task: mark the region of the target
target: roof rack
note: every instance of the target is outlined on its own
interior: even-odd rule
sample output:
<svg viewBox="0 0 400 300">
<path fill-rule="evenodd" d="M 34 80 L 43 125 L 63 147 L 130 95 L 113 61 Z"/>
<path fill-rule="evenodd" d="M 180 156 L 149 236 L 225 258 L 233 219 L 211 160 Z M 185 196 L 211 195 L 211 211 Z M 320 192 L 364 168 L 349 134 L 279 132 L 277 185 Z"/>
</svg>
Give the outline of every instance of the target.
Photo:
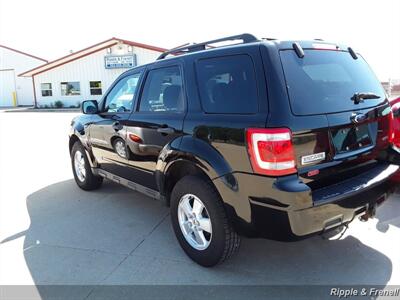
<svg viewBox="0 0 400 300">
<path fill-rule="evenodd" d="M 243 44 L 248 43 L 259 41 L 255 36 L 247 33 L 244 34 L 236 35 L 222 38 L 208 41 L 205 42 L 188 45 L 187 44 L 181 47 L 177 47 L 169 50 L 161 54 L 157 59 L 158 60 L 162 59 L 169 55 L 174 54 L 181 54 L 198 51 L 205 50 L 207 45 L 226 41 L 241 40 L 243 41 Z"/>
</svg>

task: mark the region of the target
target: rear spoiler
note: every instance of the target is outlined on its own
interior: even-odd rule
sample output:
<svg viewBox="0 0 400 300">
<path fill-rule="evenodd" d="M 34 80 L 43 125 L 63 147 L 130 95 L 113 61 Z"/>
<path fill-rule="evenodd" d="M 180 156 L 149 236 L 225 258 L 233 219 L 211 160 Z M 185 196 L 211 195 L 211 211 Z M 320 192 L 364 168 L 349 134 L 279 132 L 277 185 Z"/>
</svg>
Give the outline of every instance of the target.
<svg viewBox="0 0 400 300">
<path fill-rule="evenodd" d="M 339 46 L 333 44 L 329 44 L 320 43 L 316 44 L 313 44 L 313 48 L 317 50 L 331 50 L 336 51 L 340 50 Z M 292 45 L 293 48 L 299 58 L 303 58 L 305 54 L 304 55 L 304 51 L 300 44 L 298 42 L 294 42 Z M 354 60 L 358 59 L 358 57 L 355 51 L 350 47 L 346 48 Z"/>
</svg>

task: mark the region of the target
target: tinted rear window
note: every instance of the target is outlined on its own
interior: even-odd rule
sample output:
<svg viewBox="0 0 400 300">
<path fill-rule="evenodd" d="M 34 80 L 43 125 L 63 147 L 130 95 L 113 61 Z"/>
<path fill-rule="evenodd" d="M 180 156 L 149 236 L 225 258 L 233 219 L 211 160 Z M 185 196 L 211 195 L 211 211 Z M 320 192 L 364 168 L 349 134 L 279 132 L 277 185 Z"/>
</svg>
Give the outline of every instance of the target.
<svg viewBox="0 0 400 300">
<path fill-rule="evenodd" d="M 235 114 L 247 114 L 256 113 L 258 109 L 256 80 L 254 68 L 252 60 L 248 55 L 234 55 L 232 56 L 204 59 L 200 60 L 197 64 L 197 70 L 198 82 L 202 106 L 204 111 L 208 113 Z"/>
<path fill-rule="evenodd" d="M 312 50 L 305 50 L 305 57 L 299 58 L 293 50 L 285 50 L 280 52 L 281 59 L 285 75 L 291 106 L 294 114 L 299 115 L 306 115 L 332 113 L 372 107 L 377 105 L 385 99 L 385 93 L 381 85 L 367 64 L 360 55 L 356 61 L 348 52 L 340 51 Z M 350 98 L 356 93 L 373 93 L 381 97 L 380 99 L 369 99 L 359 104 L 355 104 Z"/>
</svg>

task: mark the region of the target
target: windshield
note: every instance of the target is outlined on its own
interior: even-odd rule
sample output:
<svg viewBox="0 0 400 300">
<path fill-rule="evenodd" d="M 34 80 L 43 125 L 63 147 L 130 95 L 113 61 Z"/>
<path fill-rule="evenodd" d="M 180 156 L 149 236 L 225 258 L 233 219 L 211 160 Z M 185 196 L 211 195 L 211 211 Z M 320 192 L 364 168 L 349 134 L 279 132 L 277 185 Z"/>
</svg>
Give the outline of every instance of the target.
<svg viewBox="0 0 400 300">
<path fill-rule="evenodd" d="M 281 50 L 280 54 L 283 67 L 292 110 L 295 115 L 304 115 L 323 114 L 362 109 L 376 106 L 384 101 L 386 97 L 384 90 L 364 59 L 360 56 L 355 60 L 348 52 L 340 51 L 314 50 L 304 50 L 305 54 L 303 58 L 299 58 L 296 54 L 294 50 Z M 350 99 L 357 93 L 372 93 L 380 97 L 376 99 L 365 99 L 362 103 L 356 104 Z"/>
</svg>

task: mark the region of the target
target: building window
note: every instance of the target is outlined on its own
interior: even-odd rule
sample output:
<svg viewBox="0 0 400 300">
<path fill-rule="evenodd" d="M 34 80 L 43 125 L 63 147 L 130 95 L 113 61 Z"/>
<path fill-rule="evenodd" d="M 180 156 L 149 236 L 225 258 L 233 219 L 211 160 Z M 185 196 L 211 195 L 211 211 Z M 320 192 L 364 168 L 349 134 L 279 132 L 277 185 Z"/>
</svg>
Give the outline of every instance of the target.
<svg viewBox="0 0 400 300">
<path fill-rule="evenodd" d="M 102 88 L 101 81 L 90 81 L 90 94 L 93 95 L 102 95 Z"/>
<path fill-rule="evenodd" d="M 64 96 L 73 96 L 80 95 L 80 83 L 78 82 L 61 82 L 61 95 Z"/>
<path fill-rule="evenodd" d="M 50 83 L 41 83 L 41 93 L 43 97 L 50 96 L 52 96 L 52 84 Z"/>
</svg>

